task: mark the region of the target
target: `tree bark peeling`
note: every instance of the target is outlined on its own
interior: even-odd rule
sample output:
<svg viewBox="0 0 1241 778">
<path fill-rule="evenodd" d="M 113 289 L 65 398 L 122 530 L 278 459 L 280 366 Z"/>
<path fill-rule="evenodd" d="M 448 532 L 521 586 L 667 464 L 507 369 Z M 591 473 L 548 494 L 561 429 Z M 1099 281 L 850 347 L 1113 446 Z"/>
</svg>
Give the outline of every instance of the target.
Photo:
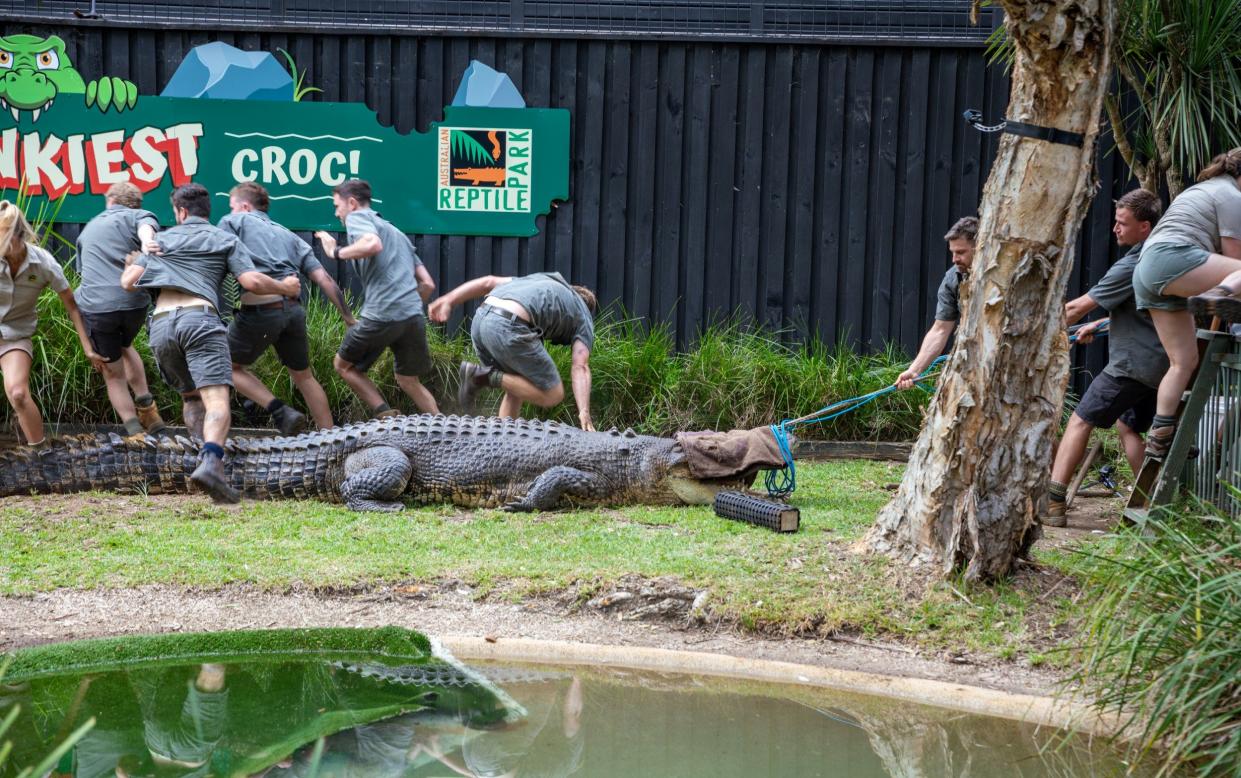
<svg viewBox="0 0 1241 778">
<path fill-rule="evenodd" d="M 1036 530 L 1035 498 L 1045 488 L 1055 428 L 1066 385 L 1068 358 L 1062 308 L 1078 230 L 1095 188 L 1093 157 L 1110 68 L 1109 49 L 1115 23 L 1111 0 L 1003 0 L 1016 53 L 1008 118 L 1084 134 L 1082 148 L 1007 135 L 1003 137 L 980 206 L 980 228 L 973 270 L 961 287 L 961 321 L 955 344 L 898 493 L 883 510 L 863 543 L 870 549 L 913 563 L 931 565 L 944 575 L 962 571 L 967 579 L 990 580 L 1007 575 Z"/>
</svg>

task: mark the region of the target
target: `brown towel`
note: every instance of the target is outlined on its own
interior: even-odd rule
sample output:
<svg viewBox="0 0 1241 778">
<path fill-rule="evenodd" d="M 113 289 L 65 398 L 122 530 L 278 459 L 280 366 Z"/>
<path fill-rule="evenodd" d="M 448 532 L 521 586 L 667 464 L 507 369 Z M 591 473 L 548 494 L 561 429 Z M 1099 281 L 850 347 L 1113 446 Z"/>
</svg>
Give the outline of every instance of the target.
<svg viewBox="0 0 1241 778">
<path fill-rule="evenodd" d="M 686 454 L 690 475 L 696 478 L 724 478 L 742 474 L 752 474 L 759 469 L 775 469 L 783 467 L 785 463 L 770 427 L 762 427 L 749 430 L 686 432 L 676 433 L 675 438 Z"/>
</svg>

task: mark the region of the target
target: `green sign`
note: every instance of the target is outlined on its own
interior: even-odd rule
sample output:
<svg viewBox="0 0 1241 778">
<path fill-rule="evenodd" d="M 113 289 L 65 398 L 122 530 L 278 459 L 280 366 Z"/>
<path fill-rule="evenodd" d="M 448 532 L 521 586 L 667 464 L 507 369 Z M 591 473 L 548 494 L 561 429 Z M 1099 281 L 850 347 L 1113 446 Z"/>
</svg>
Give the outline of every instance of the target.
<svg viewBox="0 0 1241 778">
<path fill-rule="evenodd" d="M 22 185 L 38 199 L 61 199 L 58 220 L 83 223 L 103 210 L 103 194 L 112 183 L 129 180 L 147 194 L 144 204 L 166 224 L 173 223 L 168 197 L 173 187 L 195 180 L 213 193 L 213 217 L 227 212 L 229 189 L 239 182 L 258 181 L 270 191 L 272 218 L 293 229 L 340 229 L 333 212 L 331 187 L 351 177 L 371 182 L 375 209 L 399 228 L 410 233 L 525 236 L 537 234 L 536 217 L 549 211 L 553 201 L 568 199 L 569 113 L 562 109 L 445 107 L 445 119 L 424 133 L 403 134 L 379 124 L 374 113 L 363 104 L 171 98 L 137 95 L 133 84 L 115 77 L 84 82 L 50 38 L 22 51 L 0 50 L 0 73 L 15 76 L 0 80 L 0 185 L 10 198 Z"/>
</svg>

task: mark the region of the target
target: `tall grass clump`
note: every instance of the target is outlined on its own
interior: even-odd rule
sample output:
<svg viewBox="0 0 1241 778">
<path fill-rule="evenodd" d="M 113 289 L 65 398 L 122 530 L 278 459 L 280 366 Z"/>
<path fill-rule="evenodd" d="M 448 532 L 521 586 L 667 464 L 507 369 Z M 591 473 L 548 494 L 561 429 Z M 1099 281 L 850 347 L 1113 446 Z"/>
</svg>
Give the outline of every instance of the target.
<svg viewBox="0 0 1241 778">
<path fill-rule="evenodd" d="M 1092 581 L 1086 594 L 1096 600 L 1088 615 L 1083 664 L 1073 680 L 1093 694 L 1099 709 L 1121 715 L 1136 761 L 1147 760 L 1157 765 L 1158 775 L 1241 776 L 1241 521 L 1212 513 L 1198 517 L 1193 510 L 1167 510 L 1150 519 L 1145 528 L 1126 531 L 1113 543 L 1111 552 L 1090 557 L 1087 566 Z"/>
<path fill-rule="evenodd" d="M 891 385 L 908 360 L 895 347 L 864 356 L 844 345 L 828 346 L 816 340 L 799 346 L 781 343 L 776 335 L 734 323 L 708 328 L 687 351 L 679 352 L 668 328 L 609 313 L 596 321 L 596 341 L 590 362 L 592 377 L 592 416 L 597 429 L 630 427 L 645 434 L 669 434 L 678 430 L 752 428 L 803 415 L 833 403 Z M 82 424 L 116 423 L 101 378 L 85 359 L 64 308 L 49 290 L 41 300 L 31 386 L 46 420 Z M 798 430 L 802 438 L 909 440 L 917 433 L 928 393 L 915 390 L 892 393 L 835 421 Z M 324 388 L 337 421 L 367 419 L 368 412 L 336 374 L 331 364 L 346 329 L 333 305 L 312 294 L 306 306 L 312 370 Z M 428 329 L 433 366 L 422 379 L 446 413 L 456 412 L 457 367 L 462 360 L 476 359 L 467 332 L 448 334 L 434 325 Z M 569 347 L 551 346 L 549 350 L 565 381 L 566 401 L 546 411 L 526 405 L 525 414 L 578 424 L 570 376 L 571 354 Z M 283 367 L 270 349 L 251 369 L 279 397 L 301 408 L 302 402 Z M 181 398 L 158 377 L 144 328 L 134 343 L 147 365 L 151 388 L 166 418 L 176 418 Z M 410 413 L 414 408 L 395 382 L 391 354 L 386 354 L 369 372 L 387 401 Z M 493 412 L 500 401 L 498 392 L 486 392 L 481 398 L 483 412 Z M 237 408 L 239 424 L 250 422 Z M 264 413 L 252 421 L 266 425 Z M 6 402 L 2 414 L 12 414 Z"/>
</svg>

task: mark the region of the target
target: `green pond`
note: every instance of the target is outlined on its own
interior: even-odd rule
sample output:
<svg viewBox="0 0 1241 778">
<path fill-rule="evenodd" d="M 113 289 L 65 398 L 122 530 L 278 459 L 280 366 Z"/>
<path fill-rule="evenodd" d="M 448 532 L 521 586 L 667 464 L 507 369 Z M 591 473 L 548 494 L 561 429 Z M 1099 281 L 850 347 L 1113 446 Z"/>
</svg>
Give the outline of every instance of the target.
<svg viewBox="0 0 1241 778">
<path fill-rule="evenodd" d="M 999 719 L 814 688 L 610 669 L 463 664 L 442 654 L 422 635 L 392 628 L 383 630 L 292 630 L 84 641 L 17 652 L 0 682 L 0 721 L 12 722 L 0 739 L 0 778 L 52 759 L 37 777 L 262 776 L 273 778 L 484 776 L 1068 776 L 1122 775 L 1124 766 L 1105 745 Z"/>
</svg>

